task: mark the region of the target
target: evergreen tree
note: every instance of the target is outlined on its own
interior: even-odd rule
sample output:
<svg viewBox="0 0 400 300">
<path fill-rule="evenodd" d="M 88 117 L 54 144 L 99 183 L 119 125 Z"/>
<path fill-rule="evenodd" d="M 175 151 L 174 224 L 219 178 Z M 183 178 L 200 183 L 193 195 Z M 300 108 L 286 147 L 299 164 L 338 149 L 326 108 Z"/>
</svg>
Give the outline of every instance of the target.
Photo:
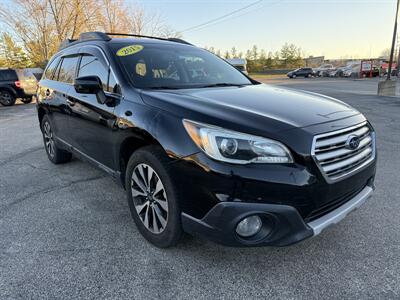
<svg viewBox="0 0 400 300">
<path fill-rule="evenodd" d="M 229 59 L 230 57 L 229 51 L 226 51 L 224 55 L 225 60 L 226 59 Z"/>
<path fill-rule="evenodd" d="M 27 56 L 22 49 L 22 47 L 19 47 L 8 33 L 3 33 L 0 38 L 0 67 L 5 68 L 23 68 L 30 67 L 32 63 L 28 60 Z"/>
<path fill-rule="evenodd" d="M 254 45 L 251 51 L 252 59 L 255 60 L 257 59 L 259 54 L 258 53 L 258 47 L 255 45 Z"/>
<path fill-rule="evenodd" d="M 235 47 L 232 47 L 231 52 L 231 57 L 233 58 L 237 58 L 237 51 Z"/>
</svg>

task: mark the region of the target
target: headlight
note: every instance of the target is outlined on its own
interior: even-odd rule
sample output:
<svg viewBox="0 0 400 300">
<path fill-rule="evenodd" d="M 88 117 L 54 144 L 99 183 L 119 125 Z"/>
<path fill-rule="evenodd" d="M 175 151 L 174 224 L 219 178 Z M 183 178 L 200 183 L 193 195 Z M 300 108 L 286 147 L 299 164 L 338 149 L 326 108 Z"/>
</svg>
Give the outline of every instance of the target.
<svg viewBox="0 0 400 300">
<path fill-rule="evenodd" d="M 189 135 L 198 147 L 202 150 L 209 156 L 214 159 L 221 161 L 238 164 L 261 163 L 292 163 L 293 159 L 288 149 L 280 142 L 269 139 L 251 135 L 228 130 L 218 127 L 187 120 L 183 120 L 183 124 Z"/>
</svg>

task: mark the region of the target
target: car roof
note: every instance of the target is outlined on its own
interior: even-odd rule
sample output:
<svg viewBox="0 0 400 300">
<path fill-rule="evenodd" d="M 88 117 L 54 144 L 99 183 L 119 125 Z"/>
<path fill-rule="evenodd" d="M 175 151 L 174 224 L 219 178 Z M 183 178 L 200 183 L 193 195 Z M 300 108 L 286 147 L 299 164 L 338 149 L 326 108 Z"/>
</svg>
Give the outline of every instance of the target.
<svg viewBox="0 0 400 300">
<path fill-rule="evenodd" d="M 67 49 L 77 44 L 84 45 L 100 45 L 98 44 L 104 45 L 104 44 L 108 45 L 116 43 L 129 43 L 152 44 L 164 44 L 179 45 L 177 44 L 191 45 L 191 44 L 181 39 L 177 38 L 166 38 L 150 36 L 142 35 L 115 33 L 93 32 L 85 32 L 80 34 L 79 39 L 68 39 L 63 41 L 58 49 L 59 53 L 62 50 Z"/>
<path fill-rule="evenodd" d="M 156 44 L 182 45 L 188 46 L 188 44 L 185 44 L 173 41 L 163 40 L 154 39 L 148 38 L 113 38 L 109 41 L 105 43 L 111 44 L 124 43 L 131 43 L 150 44 Z"/>
<path fill-rule="evenodd" d="M 195 47 L 195 46 L 179 38 L 165 38 L 148 36 L 124 34 L 118 34 L 98 32 L 89 32 L 85 33 L 81 33 L 80 37 L 76 40 L 68 39 L 62 42 L 58 50 L 50 60 L 53 61 L 56 57 L 74 55 L 82 46 L 97 46 L 106 51 L 110 51 L 109 47 L 113 45 L 127 45 L 131 44 L 152 45 L 168 45 L 176 47 Z M 116 36 L 118 37 L 111 37 Z"/>
<path fill-rule="evenodd" d="M 127 45 L 131 44 L 150 45 L 168 45 L 176 47 L 195 47 L 192 45 L 172 41 L 144 38 L 114 38 L 108 41 L 98 40 L 93 40 L 75 41 L 69 44 L 69 45 L 58 50 L 54 57 L 61 55 L 69 55 L 74 52 L 73 48 L 79 51 L 79 49 L 84 46 L 98 46 L 104 49 L 110 46 L 115 45 Z"/>
</svg>

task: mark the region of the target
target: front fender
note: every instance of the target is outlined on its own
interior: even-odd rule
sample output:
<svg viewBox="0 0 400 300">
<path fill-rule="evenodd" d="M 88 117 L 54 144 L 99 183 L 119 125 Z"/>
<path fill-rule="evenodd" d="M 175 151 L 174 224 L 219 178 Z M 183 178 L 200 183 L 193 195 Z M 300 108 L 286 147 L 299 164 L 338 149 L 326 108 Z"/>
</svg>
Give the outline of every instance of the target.
<svg viewBox="0 0 400 300">
<path fill-rule="evenodd" d="M 145 141 L 149 143 L 159 143 L 169 157 L 177 159 L 189 156 L 200 151 L 188 135 L 183 125 L 181 118 L 163 110 L 143 104 L 135 103 L 131 103 L 128 105 L 123 105 L 122 111 L 117 112 L 118 117 L 117 124 L 121 139 L 119 144 L 121 145 L 123 141 L 129 138 L 137 138 Z"/>
</svg>

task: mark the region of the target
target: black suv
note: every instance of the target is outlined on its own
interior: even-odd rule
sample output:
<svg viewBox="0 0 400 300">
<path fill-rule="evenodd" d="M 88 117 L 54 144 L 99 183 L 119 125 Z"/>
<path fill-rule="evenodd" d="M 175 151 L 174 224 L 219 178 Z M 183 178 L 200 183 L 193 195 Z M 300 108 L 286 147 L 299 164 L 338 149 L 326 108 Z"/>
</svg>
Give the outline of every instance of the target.
<svg viewBox="0 0 400 300">
<path fill-rule="evenodd" d="M 56 164 L 68 162 L 73 154 L 94 164 L 120 181 L 125 189 L 132 216 L 139 230 L 147 240 L 159 247 L 173 246 L 184 232 L 201 236 L 231 246 L 288 245 L 318 234 L 326 227 L 339 221 L 365 201 L 372 194 L 376 164 L 375 133 L 371 125 L 361 113 L 341 101 L 318 94 L 288 90 L 261 84 L 248 77 L 215 55 L 180 40 L 145 37 L 110 38 L 115 35 L 94 32 L 82 34 L 79 40 L 66 42 L 49 63 L 39 84 L 37 110 L 48 159 Z"/>
<path fill-rule="evenodd" d="M 307 78 L 313 75 L 313 71 L 312 68 L 301 68 L 297 69 L 287 73 L 287 76 L 290 78 L 303 77 Z"/>
<path fill-rule="evenodd" d="M 21 98 L 21 101 L 26 104 L 31 102 L 34 95 L 35 95 L 37 86 L 37 81 L 35 77 L 29 70 L 21 69 L 13 70 L 15 69 L 2 69 L 0 72 L 0 104 L 7 106 L 11 106 L 15 104 L 17 98 Z"/>
</svg>

